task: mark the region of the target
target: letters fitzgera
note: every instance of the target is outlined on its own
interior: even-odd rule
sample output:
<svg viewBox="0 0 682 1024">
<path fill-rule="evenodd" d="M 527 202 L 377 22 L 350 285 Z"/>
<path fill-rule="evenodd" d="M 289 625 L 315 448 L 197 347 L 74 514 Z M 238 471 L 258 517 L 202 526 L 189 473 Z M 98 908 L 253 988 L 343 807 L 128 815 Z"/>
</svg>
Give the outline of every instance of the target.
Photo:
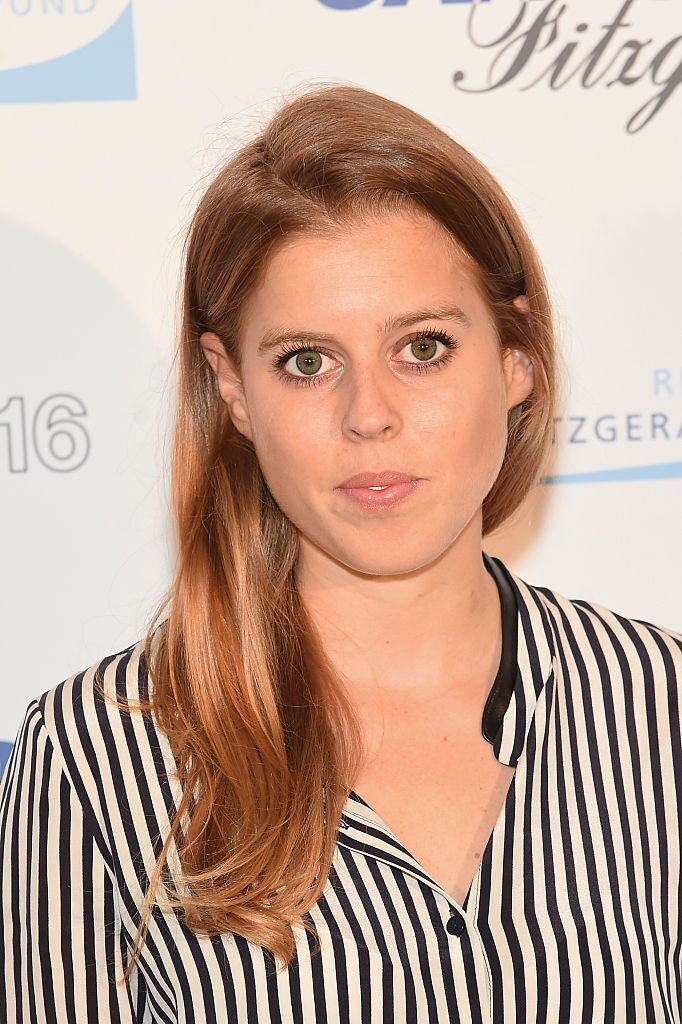
<svg viewBox="0 0 682 1024">
<path fill-rule="evenodd" d="M 634 134 L 651 121 L 682 82 L 682 36 L 676 36 L 667 42 L 647 61 L 649 53 L 641 60 L 642 51 L 653 45 L 653 40 L 628 38 L 608 59 L 606 53 L 620 30 L 632 27 L 624 19 L 636 0 L 626 0 L 610 23 L 600 26 L 605 31 L 600 39 L 579 59 L 580 51 L 585 45 L 581 35 L 591 28 L 586 22 L 576 23 L 574 30 L 580 38 L 566 42 L 548 65 L 531 81 L 521 87 L 525 92 L 547 77 L 551 89 L 560 89 L 582 72 L 579 81 L 583 88 L 590 88 L 604 80 L 613 67 L 615 73 L 603 83 L 608 86 L 616 84 L 631 86 L 641 81 L 647 74 L 654 85 L 663 87 L 631 116 L 626 125 L 627 133 Z M 468 21 L 468 35 L 474 45 L 485 48 L 500 47 L 489 68 L 486 85 L 479 89 L 462 86 L 465 73 L 459 69 L 452 77 L 457 89 L 468 92 L 487 92 L 501 87 L 516 78 L 537 56 L 555 44 L 559 44 L 568 3 L 549 0 L 531 23 L 517 32 L 523 26 L 530 4 L 523 1 L 512 23 L 501 36 L 491 41 L 484 41 L 474 33 L 474 22 L 479 26 L 484 16 L 483 9 L 489 17 L 494 6 L 475 4 L 470 9 Z M 677 47 L 681 58 L 665 79 L 662 72 Z"/>
</svg>

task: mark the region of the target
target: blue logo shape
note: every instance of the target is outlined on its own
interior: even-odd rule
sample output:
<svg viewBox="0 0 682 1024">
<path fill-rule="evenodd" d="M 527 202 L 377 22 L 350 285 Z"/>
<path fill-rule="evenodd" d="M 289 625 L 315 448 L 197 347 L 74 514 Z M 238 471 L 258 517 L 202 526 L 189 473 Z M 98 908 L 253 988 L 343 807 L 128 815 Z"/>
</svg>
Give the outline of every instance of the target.
<svg viewBox="0 0 682 1024">
<path fill-rule="evenodd" d="M 13 743 L 5 741 L 0 741 L 0 776 L 1 778 L 5 766 L 9 758 L 13 745 Z"/>
<path fill-rule="evenodd" d="M 336 10 L 351 10 L 361 8 L 375 2 L 375 0 L 320 0 L 324 5 Z M 489 0 L 437 0 L 442 4 L 470 4 L 491 2 Z M 406 6 L 409 0 L 382 0 L 381 6 Z"/>
<path fill-rule="evenodd" d="M 112 100 L 134 100 L 137 96 L 132 11 L 132 0 L 117 19 L 99 36 L 74 51 L 58 57 L 19 67 L 0 70 L 0 103 L 85 101 Z"/>
</svg>

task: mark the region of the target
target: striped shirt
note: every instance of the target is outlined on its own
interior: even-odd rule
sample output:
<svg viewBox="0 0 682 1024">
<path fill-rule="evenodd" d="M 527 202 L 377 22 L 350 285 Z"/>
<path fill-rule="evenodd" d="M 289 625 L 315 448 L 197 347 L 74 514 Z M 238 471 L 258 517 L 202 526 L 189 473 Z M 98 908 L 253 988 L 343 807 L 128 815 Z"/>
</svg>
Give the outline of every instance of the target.
<svg viewBox="0 0 682 1024">
<path fill-rule="evenodd" d="M 119 711 L 92 691 L 95 669 L 103 670 L 107 689 L 136 698 L 150 695 L 142 640 L 57 684 L 28 705 L 0 785 L 0 856 L 2 891 L 0 1002 L 9 1023 L 214 1022 L 417 1022 L 679 1024 L 682 1020 L 682 760 L 680 695 L 682 635 L 522 580 L 498 559 L 483 555 L 500 589 L 503 626 L 502 659 L 483 714 L 482 729 L 499 762 L 517 769 L 465 900 L 460 905 L 435 881 L 360 795 L 351 790 L 340 825 L 333 865 L 322 897 L 309 912 L 320 936 L 319 952 L 306 929 L 295 929 L 298 956 L 277 976 L 272 953 L 234 933 L 211 937 L 192 934 L 172 911 L 155 910 L 139 963 L 126 985 L 115 986 L 138 924 L 144 890 L 180 796 L 171 746 L 148 718 Z"/>
</svg>

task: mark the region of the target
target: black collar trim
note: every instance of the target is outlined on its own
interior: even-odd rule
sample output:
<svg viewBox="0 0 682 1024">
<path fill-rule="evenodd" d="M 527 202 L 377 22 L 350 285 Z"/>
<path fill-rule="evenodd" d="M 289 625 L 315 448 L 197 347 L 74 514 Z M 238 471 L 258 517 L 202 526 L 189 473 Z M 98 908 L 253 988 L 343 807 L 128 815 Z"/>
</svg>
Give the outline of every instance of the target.
<svg viewBox="0 0 682 1024">
<path fill-rule="evenodd" d="M 485 566 L 496 581 L 500 598 L 502 626 L 502 649 L 499 667 L 484 707 L 482 719 L 482 733 L 485 739 L 493 743 L 500 729 L 514 690 L 518 667 L 518 605 L 512 582 L 507 569 L 499 559 L 482 552 Z"/>
</svg>

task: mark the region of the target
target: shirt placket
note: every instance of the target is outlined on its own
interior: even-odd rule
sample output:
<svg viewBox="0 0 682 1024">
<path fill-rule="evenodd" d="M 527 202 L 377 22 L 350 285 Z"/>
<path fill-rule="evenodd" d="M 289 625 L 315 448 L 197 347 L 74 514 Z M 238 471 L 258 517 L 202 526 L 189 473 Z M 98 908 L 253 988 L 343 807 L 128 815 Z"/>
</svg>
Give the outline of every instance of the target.
<svg viewBox="0 0 682 1024">
<path fill-rule="evenodd" d="M 345 811 L 341 817 L 337 843 L 357 855 L 369 857 L 395 868 L 425 884 L 447 903 L 448 917 L 443 923 L 443 928 L 451 941 L 460 941 L 465 932 L 472 946 L 484 963 L 487 976 L 487 991 L 480 993 L 481 1000 L 485 1004 L 484 1017 L 492 1024 L 491 1011 L 492 1003 L 491 999 L 492 977 L 490 966 L 475 920 L 475 912 L 466 911 L 428 874 L 377 816 L 373 816 L 373 812 L 364 813 L 353 808 Z M 478 904 L 480 863 L 470 890 L 469 908 Z"/>
</svg>

